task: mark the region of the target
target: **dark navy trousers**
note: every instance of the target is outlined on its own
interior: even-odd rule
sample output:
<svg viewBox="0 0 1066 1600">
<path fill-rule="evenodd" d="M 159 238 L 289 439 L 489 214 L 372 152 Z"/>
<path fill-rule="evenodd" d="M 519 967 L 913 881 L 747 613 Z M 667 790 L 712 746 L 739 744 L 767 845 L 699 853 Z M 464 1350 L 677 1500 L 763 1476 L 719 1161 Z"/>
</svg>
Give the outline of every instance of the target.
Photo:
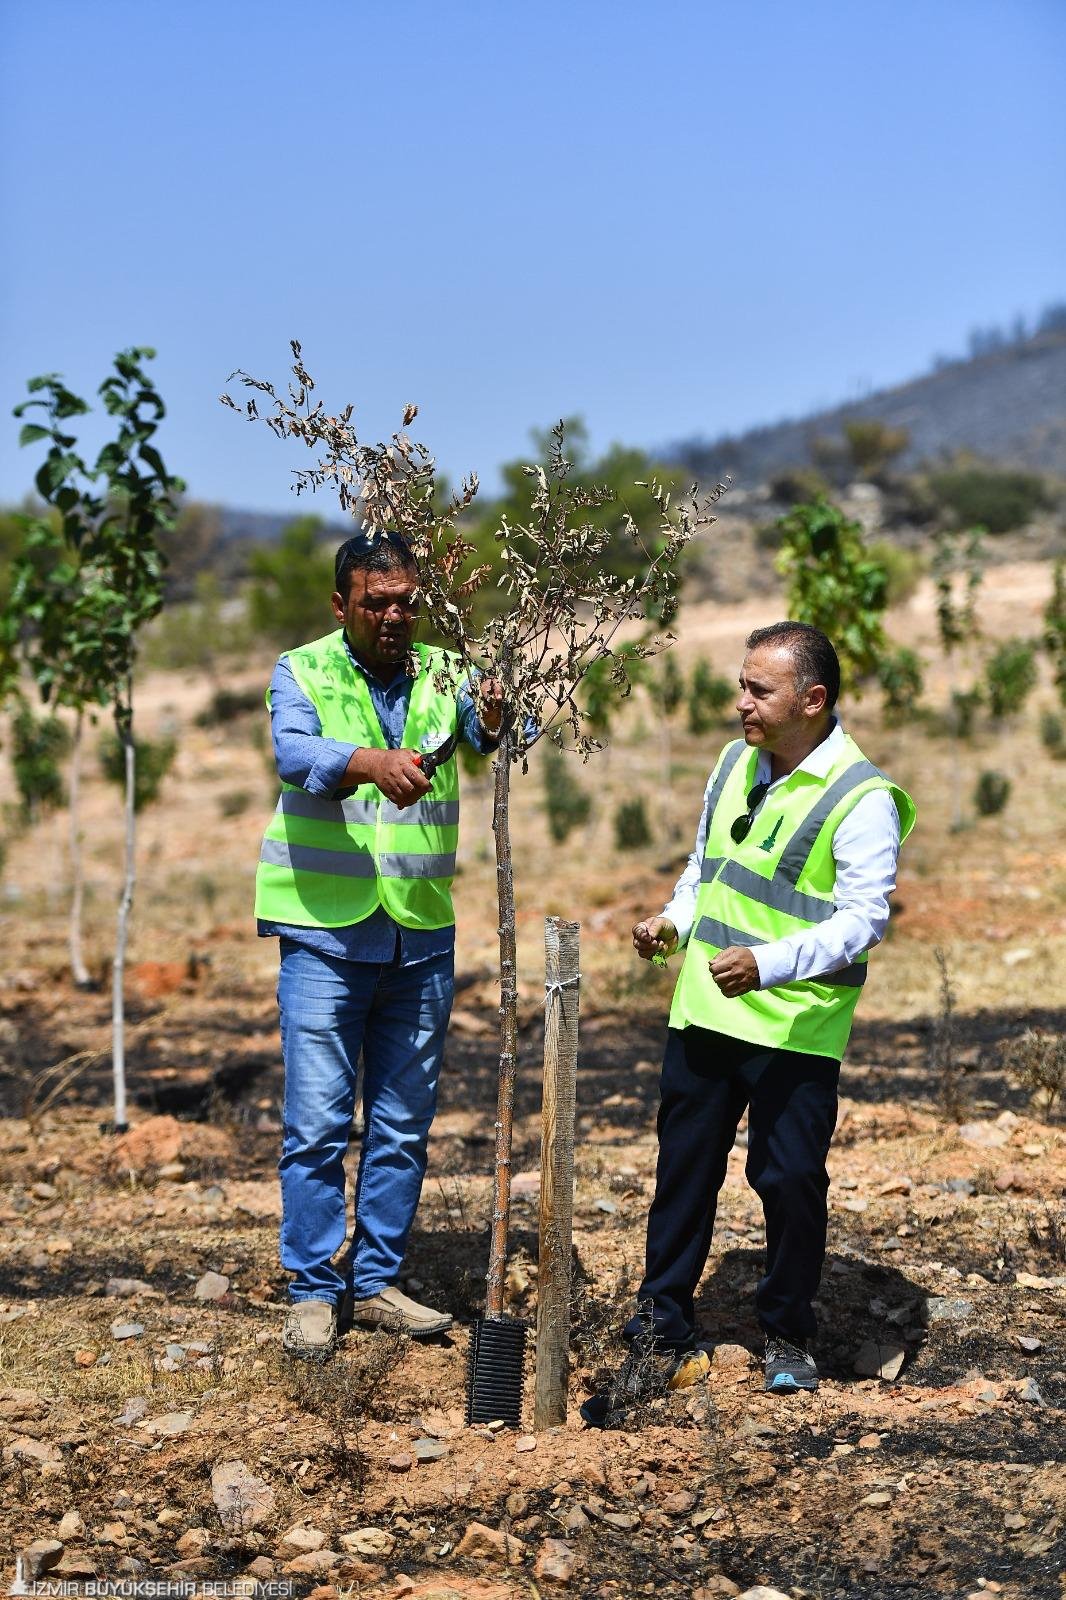
<svg viewBox="0 0 1066 1600">
<path fill-rule="evenodd" d="M 806 1346 L 817 1330 L 812 1304 L 819 1285 L 826 1243 L 828 1178 L 825 1163 L 836 1121 L 839 1062 L 830 1058 L 758 1046 L 701 1028 L 669 1029 L 663 1065 L 657 1128 L 659 1143 L 655 1196 L 649 1213 L 645 1276 L 638 1295 L 639 1312 L 623 1330 L 628 1340 L 647 1337 L 649 1305 L 657 1347 L 685 1351 L 696 1344 L 694 1298 L 710 1249 L 718 1195 L 741 1117 L 749 1109 L 746 1179 L 762 1200 L 766 1227 L 766 1272 L 757 1286 L 756 1305 L 763 1332 Z"/>
</svg>

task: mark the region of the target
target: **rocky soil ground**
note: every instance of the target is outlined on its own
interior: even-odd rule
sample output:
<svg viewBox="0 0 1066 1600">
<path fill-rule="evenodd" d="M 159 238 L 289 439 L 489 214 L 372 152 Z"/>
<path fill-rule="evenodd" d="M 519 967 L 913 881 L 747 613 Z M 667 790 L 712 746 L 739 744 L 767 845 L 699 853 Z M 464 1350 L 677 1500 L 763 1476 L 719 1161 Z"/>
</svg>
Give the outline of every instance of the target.
<svg viewBox="0 0 1066 1600">
<path fill-rule="evenodd" d="M 616 1335 L 640 1271 L 643 1221 L 652 1185 L 658 1025 L 611 1014 L 582 1020 L 571 1405 L 567 1426 L 536 1434 L 464 1425 L 467 1337 L 486 1257 L 493 1062 L 492 1014 L 459 1005 L 424 1199 L 407 1266 L 407 1288 L 457 1315 L 456 1335 L 422 1347 L 382 1334 L 352 1333 L 327 1368 L 288 1364 L 279 1346 L 284 1284 L 276 1263 L 277 1067 L 267 1064 L 268 1004 L 190 994 L 169 1001 L 167 1033 L 180 1042 L 184 1026 L 214 1030 L 224 1053 L 205 1122 L 150 1108 L 182 1088 L 159 1062 L 141 1079 L 135 1127 L 120 1141 L 98 1131 L 99 1110 L 69 1106 L 0 1126 L 0 1424 L 3 1430 L 3 1543 L 9 1559 L 34 1545 L 51 1578 L 146 1575 L 188 1579 L 260 1578 L 369 1596 L 582 1594 L 737 1595 L 760 1583 L 821 1600 L 1000 1594 L 1014 1600 L 1058 1598 L 1066 1554 L 1066 1205 L 1066 1136 L 980 1066 L 988 1042 L 1010 1019 L 963 1019 L 956 1046 L 969 1067 L 970 1120 L 945 1122 L 929 1072 L 929 1026 L 860 1025 L 845 1073 L 841 1121 L 832 1156 L 831 1239 L 821 1298 L 820 1391 L 787 1399 L 762 1394 L 752 1293 L 762 1257 L 759 1206 L 743 1180 L 743 1129 L 731 1163 L 700 1309 L 713 1358 L 708 1378 L 601 1433 L 583 1428 L 576 1407 L 618 1357 Z M 535 1315 L 539 1025 L 531 1013 L 524 1026 L 509 1308 Z M 30 996 L 10 988 L 1 1000 L 9 1027 L 30 1007 Z M 67 995 L 68 1012 L 102 1002 Z"/>
</svg>

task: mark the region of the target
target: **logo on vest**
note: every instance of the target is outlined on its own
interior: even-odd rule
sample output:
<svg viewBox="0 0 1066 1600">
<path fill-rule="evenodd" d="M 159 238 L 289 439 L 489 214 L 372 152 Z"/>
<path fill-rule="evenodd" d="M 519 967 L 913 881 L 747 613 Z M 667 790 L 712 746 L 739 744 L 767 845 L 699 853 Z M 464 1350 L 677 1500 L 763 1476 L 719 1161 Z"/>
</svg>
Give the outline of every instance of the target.
<svg viewBox="0 0 1066 1600">
<path fill-rule="evenodd" d="M 440 732 L 431 732 L 422 736 L 420 743 L 420 749 L 423 751 L 432 751 L 437 749 L 445 742 L 447 735 Z"/>
<path fill-rule="evenodd" d="M 773 848 L 784 818 L 779 817 L 772 831 L 758 846 L 759 849 L 767 853 L 771 852 Z"/>
</svg>

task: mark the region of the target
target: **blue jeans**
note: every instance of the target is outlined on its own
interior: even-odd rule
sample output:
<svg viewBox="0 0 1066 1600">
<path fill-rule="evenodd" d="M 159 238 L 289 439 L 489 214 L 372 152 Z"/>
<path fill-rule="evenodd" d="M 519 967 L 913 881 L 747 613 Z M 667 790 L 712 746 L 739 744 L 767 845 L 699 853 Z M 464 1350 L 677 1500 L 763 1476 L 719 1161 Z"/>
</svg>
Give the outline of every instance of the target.
<svg viewBox="0 0 1066 1600">
<path fill-rule="evenodd" d="M 452 950 L 409 966 L 353 962 L 324 955 L 282 938 L 278 995 L 285 1074 L 284 1133 L 279 1170 L 282 1194 L 281 1263 L 295 1275 L 289 1291 L 292 1300 L 336 1300 L 349 1285 L 357 1298 L 370 1297 L 397 1280 L 426 1168 L 428 1134 L 436 1107 L 437 1087 L 454 988 Z M 355 1228 L 348 1284 L 332 1263 L 347 1234 L 344 1159 L 352 1128 L 360 1051 L 363 1059 L 364 1134 L 355 1191 Z"/>
</svg>

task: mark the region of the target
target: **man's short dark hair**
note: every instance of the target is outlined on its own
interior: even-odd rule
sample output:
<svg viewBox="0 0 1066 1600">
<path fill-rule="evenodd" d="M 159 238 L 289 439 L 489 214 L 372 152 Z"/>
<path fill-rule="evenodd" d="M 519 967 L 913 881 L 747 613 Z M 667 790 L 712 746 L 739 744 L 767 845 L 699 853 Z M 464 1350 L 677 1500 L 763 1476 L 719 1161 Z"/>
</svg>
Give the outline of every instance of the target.
<svg viewBox="0 0 1066 1600">
<path fill-rule="evenodd" d="M 346 599 L 350 590 L 352 572 L 356 570 L 383 572 L 399 569 L 416 570 L 417 565 L 413 552 L 402 536 L 393 531 L 369 533 L 361 529 L 338 548 L 335 558 L 335 590 Z"/>
<path fill-rule="evenodd" d="M 797 691 L 802 693 L 817 683 L 823 685 L 827 692 L 826 706 L 829 711 L 834 708 L 840 692 L 840 662 L 832 642 L 822 631 L 806 623 L 788 620 L 753 630 L 746 639 L 746 647 L 749 651 L 765 645 L 784 645 L 790 649 L 795 666 Z"/>
</svg>

